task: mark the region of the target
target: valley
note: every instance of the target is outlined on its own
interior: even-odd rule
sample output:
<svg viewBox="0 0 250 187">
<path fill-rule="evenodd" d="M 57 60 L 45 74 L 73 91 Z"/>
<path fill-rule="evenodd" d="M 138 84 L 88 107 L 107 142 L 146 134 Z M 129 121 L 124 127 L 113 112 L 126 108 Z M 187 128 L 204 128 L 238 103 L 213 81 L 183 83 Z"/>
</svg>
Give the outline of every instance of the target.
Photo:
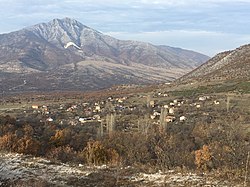
<svg viewBox="0 0 250 187">
<path fill-rule="evenodd" d="M 63 18 L 44 23 L 37 24 L 17 31 L 0 35 L 0 186 L 35 186 L 39 187 L 54 186 L 188 186 L 241 186 L 245 187 L 250 185 L 250 78 L 250 45 L 244 45 L 232 50 L 220 53 L 211 58 L 197 52 L 179 48 L 128 40 L 120 40 L 104 34 L 70 18 Z"/>
<path fill-rule="evenodd" d="M 89 174 L 81 175 L 72 173 L 73 177 L 66 173 L 64 186 L 75 186 L 79 183 L 91 186 L 119 185 L 138 186 L 162 186 L 166 184 L 177 186 L 185 185 L 190 186 L 210 185 L 221 186 L 242 186 L 245 180 L 247 155 L 249 148 L 250 120 L 250 96 L 249 81 L 240 83 L 232 82 L 215 83 L 207 85 L 203 83 L 197 84 L 164 84 L 150 87 L 146 86 L 119 86 L 106 90 L 86 93 L 76 92 L 69 92 L 34 94 L 22 94 L 2 97 L 0 106 L 1 111 L 1 133 L 0 146 L 2 150 L 18 152 L 18 153 L 44 157 L 52 162 L 58 163 L 60 168 L 60 162 L 68 164 L 70 169 Z M 11 180 L 15 184 L 20 184 L 33 180 L 39 171 L 33 170 L 29 177 L 25 176 Z M 59 185 L 56 180 L 52 181 L 43 178 L 43 182 L 37 183 L 42 186 L 46 184 Z M 6 178 L 2 184 L 11 184 Z M 105 167 L 100 169 L 93 167 L 100 165 Z M 204 153 L 209 157 L 203 158 Z M 10 168 L 10 173 L 15 171 Z M 2 159 L 6 159 L 3 153 Z M 37 169 L 41 166 L 33 166 Z M 42 166 L 46 168 L 50 166 Z"/>
</svg>

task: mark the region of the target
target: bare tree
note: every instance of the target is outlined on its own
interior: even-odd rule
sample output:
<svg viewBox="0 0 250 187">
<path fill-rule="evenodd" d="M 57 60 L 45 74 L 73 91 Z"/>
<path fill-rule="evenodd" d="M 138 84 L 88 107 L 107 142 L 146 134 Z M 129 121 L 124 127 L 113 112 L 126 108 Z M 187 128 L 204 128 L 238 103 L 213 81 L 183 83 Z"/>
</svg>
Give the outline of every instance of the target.
<svg viewBox="0 0 250 187">
<path fill-rule="evenodd" d="M 147 99 L 146 104 L 148 109 L 150 107 L 151 95 L 147 95 Z"/>
<path fill-rule="evenodd" d="M 112 134 L 115 129 L 115 120 L 116 114 L 108 114 L 106 117 L 106 122 L 107 132 L 110 136 Z"/>
<path fill-rule="evenodd" d="M 139 119 L 138 122 L 138 128 L 139 132 L 142 132 L 144 134 L 148 134 L 149 125 L 150 123 L 149 124 L 149 119 L 148 115 L 145 115 L 143 119 Z"/>
<path fill-rule="evenodd" d="M 164 133 L 166 130 L 166 124 L 167 126 L 166 121 L 166 117 L 168 112 L 166 108 L 161 108 L 160 121 L 160 127 L 163 131 Z"/>
</svg>

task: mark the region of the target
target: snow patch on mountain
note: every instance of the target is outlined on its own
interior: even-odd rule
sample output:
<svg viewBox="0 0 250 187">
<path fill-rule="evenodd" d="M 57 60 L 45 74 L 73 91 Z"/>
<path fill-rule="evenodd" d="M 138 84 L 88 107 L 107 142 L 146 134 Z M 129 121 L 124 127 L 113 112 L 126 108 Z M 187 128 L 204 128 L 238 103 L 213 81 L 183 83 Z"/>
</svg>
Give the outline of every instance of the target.
<svg viewBox="0 0 250 187">
<path fill-rule="evenodd" d="M 74 43 L 73 42 L 69 42 L 65 45 L 64 46 L 65 50 L 66 49 L 71 46 L 72 46 L 80 50 L 81 48 Z"/>
</svg>

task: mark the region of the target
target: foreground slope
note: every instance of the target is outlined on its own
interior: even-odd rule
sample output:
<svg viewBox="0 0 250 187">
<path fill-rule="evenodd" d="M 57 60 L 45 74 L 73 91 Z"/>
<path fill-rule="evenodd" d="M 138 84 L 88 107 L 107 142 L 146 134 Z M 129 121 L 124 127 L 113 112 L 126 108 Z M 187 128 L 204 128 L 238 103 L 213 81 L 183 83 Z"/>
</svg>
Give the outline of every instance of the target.
<svg viewBox="0 0 250 187">
<path fill-rule="evenodd" d="M 140 170 L 132 167 L 116 168 L 108 167 L 104 165 L 99 167 L 90 167 L 81 165 L 77 166 L 71 166 L 67 164 L 58 163 L 39 157 L 33 157 L 28 155 L 0 153 L 0 185 L 3 186 L 63 186 L 67 187 L 78 186 L 130 186 L 159 186 L 168 184 L 169 185 L 180 186 L 187 185 L 198 186 L 211 184 L 216 185 L 223 183 L 223 185 L 228 185 L 229 181 L 220 181 L 210 176 L 200 176 L 194 173 L 178 173 L 171 170 L 164 173 L 160 171 L 156 173 L 143 173 L 138 171 Z"/>
</svg>

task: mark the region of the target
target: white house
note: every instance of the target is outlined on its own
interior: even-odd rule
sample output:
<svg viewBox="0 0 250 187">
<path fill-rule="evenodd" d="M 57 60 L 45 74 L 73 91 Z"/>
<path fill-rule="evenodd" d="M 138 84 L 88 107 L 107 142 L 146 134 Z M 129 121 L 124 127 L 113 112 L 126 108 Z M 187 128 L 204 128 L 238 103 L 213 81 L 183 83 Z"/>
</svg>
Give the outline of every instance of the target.
<svg viewBox="0 0 250 187">
<path fill-rule="evenodd" d="M 98 105 L 96 106 L 95 107 L 95 111 L 100 112 L 101 111 L 101 107 Z"/>
<path fill-rule="evenodd" d="M 215 105 L 219 105 L 221 103 L 219 101 L 215 100 L 214 103 Z"/>
<path fill-rule="evenodd" d="M 169 108 L 169 114 L 174 114 L 174 108 Z"/>
<path fill-rule="evenodd" d="M 200 108 L 202 106 L 199 104 L 195 106 L 197 107 L 195 108 Z"/>
<path fill-rule="evenodd" d="M 175 106 L 175 103 L 171 102 L 168 104 L 171 106 Z"/>
<path fill-rule="evenodd" d="M 200 98 L 199 96 L 199 101 L 204 101 L 208 98 L 205 96 L 201 96 Z"/>
<path fill-rule="evenodd" d="M 78 121 L 82 123 L 85 123 L 86 121 L 86 119 L 84 118 L 79 118 Z"/>
<path fill-rule="evenodd" d="M 166 109 L 167 108 L 169 108 L 169 106 L 167 105 L 162 106 Z"/>
<path fill-rule="evenodd" d="M 180 119 L 180 121 L 185 121 L 186 119 L 186 117 L 185 116 L 181 116 Z"/>
<path fill-rule="evenodd" d="M 46 119 L 46 121 L 51 122 L 55 121 L 50 117 Z"/>
<path fill-rule="evenodd" d="M 32 109 L 38 109 L 40 107 L 37 105 L 32 105 Z"/>
</svg>

